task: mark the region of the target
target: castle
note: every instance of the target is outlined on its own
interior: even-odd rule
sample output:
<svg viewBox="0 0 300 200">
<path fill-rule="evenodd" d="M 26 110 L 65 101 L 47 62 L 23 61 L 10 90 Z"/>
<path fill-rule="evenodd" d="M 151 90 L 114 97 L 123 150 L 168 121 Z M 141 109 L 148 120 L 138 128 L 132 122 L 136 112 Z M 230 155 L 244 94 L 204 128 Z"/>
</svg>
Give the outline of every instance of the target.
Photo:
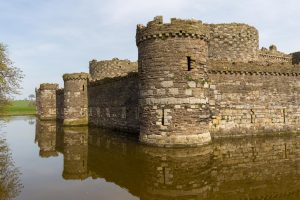
<svg viewBox="0 0 300 200">
<path fill-rule="evenodd" d="M 226 24 L 206 24 L 196 20 L 185 20 L 172 18 L 170 23 L 163 23 L 162 16 L 157 16 L 146 25 L 137 25 L 136 42 L 138 49 L 138 63 L 125 60 L 114 59 L 103 61 L 92 60 L 89 64 L 89 73 L 63 74 L 64 89 L 59 89 L 58 84 L 43 83 L 36 91 L 38 116 L 42 120 L 62 120 L 64 126 L 81 126 L 88 125 L 135 133 L 139 133 L 139 140 L 143 143 L 158 146 L 170 147 L 177 146 L 197 146 L 210 142 L 212 137 L 229 137 L 275 133 L 299 132 L 300 128 L 300 67 L 300 52 L 289 54 L 281 53 L 274 44 L 268 49 L 264 48 L 259 49 L 259 38 L 257 29 L 249 25 L 236 23 Z"/>
</svg>

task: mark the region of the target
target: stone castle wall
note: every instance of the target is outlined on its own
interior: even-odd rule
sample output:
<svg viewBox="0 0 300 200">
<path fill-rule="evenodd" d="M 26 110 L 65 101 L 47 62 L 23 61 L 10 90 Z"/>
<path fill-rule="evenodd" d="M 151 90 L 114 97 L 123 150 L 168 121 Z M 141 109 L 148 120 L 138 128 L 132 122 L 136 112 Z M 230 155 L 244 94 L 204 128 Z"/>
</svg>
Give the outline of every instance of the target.
<svg viewBox="0 0 300 200">
<path fill-rule="evenodd" d="M 262 62 L 277 63 L 292 63 L 292 55 L 288 55 L 277 50 L 277 47 L 274 45 L 272 45 L 268 48 L 270 49 L 262 48 L 262 49 L 258 51 L 258 60 Z"/>
<path fill-rule="evenodd" d="M 244 24 L 233 23 L 231 24 L 210 24 L 208 25 L 210 32 L 209 47 L 208 56 L 209 54 L 209 59 L 214 60 L 234 61 L 241 62 L 246 62 L 250 61 L 257 60 L 257 53 L 259 46 L 259 38 L 257 29 L 251 26 Z"/>
<path fill-rule="evenodd" d="M 38 115 L 40 119 L 47 120 L 55 120 L 56 118 L 56 91 L 58 88 L 58 84 L 46 83 L 42 84 L 41 84 L 39 88 L 36 92 L 37 100 L 37 111 L 38 111 L 37 115 Z"/>
<path fill-rule="evenodd" d="M 207 76 L 206 71 L 207 66 L 208 44 L 207 46 L 208 29 L 201 21 L 193 20 L 189 20 L 171 19 L 171 23 L 164 24 L 161 17 L 156 17 L 153 21 L 149 22 L 146 26 L 138 25 L 137 30 L 136 41 L 138 48 L 138 53 L 140 89 L 139 93 L 140 117 L 140 140 L 145 143 L 162 146 L 183 145 L 193 145 L 202 144 L 210 140 L 207 123 L 210 116 L 210 112 L 207 98 L 205 95 L 206 89 L 204 86 Z"/>
<path fill-rule="evenodd" d="M 139 121 L 138 98 L 138 77 L 137 73 L 131 73 L 124 77 L 109 78 L 92 82 L 89 83 L 88 95 L 89 101 L 89 121 L 90 125 L 103 127 L 120 130 L 134 132 L 139 132 Z"/>
<path fill-rule="evenodd" d="M 64 80 L 64 118 L 63 122 L 65 126 L 71 125 L 69 126 L 76 125 L 87 125 L 88 123 L 88 98 L 87 94 L 88 88 L 87 89 L 89 74 L 85 73 L 74 73 L 72 74 L 64 74 L 63 78 Z"/>
<path fill-rule="evenodd" d="M 294 132 L 300 130 L 300 109 L 298 109 L 300 84 L 298 77 L 300 76 L 299 53 L 286 54 L 278 51 L 276 45 L 271 45 L 269 49 L 263 48 L 258 50 L 258 31 L 253 27 L 243 24 L 205 24 L 197 20 L 184 20 L 173 18 L 170 23 L 163 23 L 162 17 L 156 17 L 146 25 L 137 25 L 136 44 L 138 48 L 138 63 L 115 58 L 111 60 L 99 61 L 94 60 L 90 62 L 90 74 L 82 73 L 67 74 L 63 75 L 64 83 L 64 90 L 58 90 L 58 85 L 42 84 L 37 93 L 38 116 L 45 119 L 62 119 L 65 126 L 84 125 L 90 125 L 131 132 L 140 132 L 140 141 L 148 144 L 162 146 L 192 146 L 201 145 L 210 141 L 212 136 L 217 137 L 226 137 L 275 132 Z"/>
<path fill-rule="evenodd" d="M 292 65 L 282 65 L 260 66 L 254 63 L 250 64 L 241 63 L 237 64 L 223 63 L 210 63 L 209 74 L 211 84 L 215 86 L 216 90 L 216 100 L 219 111 L 216 116 L 211 127 L 211 131 L 216 136 L 224 137 L 226 136 L 252 134 L 276 132 L 300 131 L 300 110 L 298 104 L 300 100 L 300 83 L 299 79 L 300 73 L 300 68 L 296 68 Z"/>
<path fill-rule="evenodd" d="M 98 80 L 106 78 L 110 78 L 122 76 L 126 76 L 128 73 L 133 72 L 137 72 L 138 66 L 137 67 L 137 62 L 132 62 L 128 60 L 120 60 L 117 58 L 113 58 L 115 59 L 109 60 L 100 61 L 94 60 L 90 61 L 89 66 L 89 71 L 92 80 Z"/>
</svg>

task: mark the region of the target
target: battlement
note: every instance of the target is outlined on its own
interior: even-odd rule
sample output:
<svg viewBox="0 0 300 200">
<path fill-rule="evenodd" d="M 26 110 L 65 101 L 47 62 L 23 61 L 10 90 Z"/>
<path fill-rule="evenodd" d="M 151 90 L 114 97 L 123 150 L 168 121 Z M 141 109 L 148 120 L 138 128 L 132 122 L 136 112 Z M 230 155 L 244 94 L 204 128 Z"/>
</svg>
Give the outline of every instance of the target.
<svg viewBox="0 0 300 200">
<path fill-rule="evenodd" d="M 40 84 L 40 86 L 39 90 L 57 90 L 59 86 L 58 84 L 52 83 L 42 83 L 44 84 Z"/>
<path fill-rule="evenodd" d="M 223 23 L 221 24 L 205 24 L 210 28 L 209 51 L 209 59 L 214 60 L 232 61 L 247 62 L 257 60 L 257 52 L 259 48 L 259 38 L 258 31 L 255 27 L 242 23 L 229 23 L 227 24 Z"/>
<path fill-rule="evenodd" d="M 113 58 L 112 60 L 103 60 L 101 61 L 93 60 L 89 62 L 89 70 L 91 77 L 92 80 L 100 80 L 106 78 L 112 78 L 121 76 L 125 76 L 129 73 L 138 71 L 138 66 L 137 62 L 133 62 L 127 59 L 121 60 L 117 58 Z"/>
<path fill-rule="evenodd" d="M 77 73 L 65 74 L 63 75 L 63 79 L 64 81 L 71 80 L 87 80 L 89 79 L 89 75 L 88 73 L 80 72 L 82 73 Z"/>
<path fill-rule="evenodd" d="M 114 82 L 122 80 L 133 77 L 138 77 L 138 73 L 136 72 L 131 72 L 129 73 L 125 76 L 109 77 L 104 78 L 102 79 L 92 80 L 88 82 L 88 86 L 92 87 L 101 85 L 105 84 L 114 83 Z"/>
<path fill-rule="evenodd" d="M 276 46 L 275 45 L 271 45 L 269 48 L 269 49 L 262 47 L 264 48 L 260 48 L 262 49 L 258 51 L 258 60 L 262 62 L 267 62 L 276 63 L 280 62 L 285 63 L 292 63 L 292 55 L 289 55 L 282 52 L 278 51 Z"/>
<path fill-rule="evenodd" d="M 185 20 L 173 18 L 171 18 L 171 23 L 163 23 L 163 17 L 161 16 L 156 16 L 153 21 L 148 22 L 147 26 L 141 25 L 142 24 L 137 25 L 136 44 L 138 45 L 142 42 L 149 39 L 165 39 L 171 37 L 188 37 L 198 39 L 208 40 L 209 32 L 207 27 L 199 20 Z"/>
<path fill-rule="evenodd" d="M 96 126 L 139 134 L 139 141 L 152 145 L 169 147 L 174 146 L 198 146 L 210 142 L 212 137 L 225 137 L 264 134 L 278 132 L 295 132 L 300 130 L 300 111 L 299 107 L 300 97 L 300 52 L 286 54 L 278 50 L 276 46 L 272 45 L 268 48 L 259 49 L 259 36 L 258 31 L 255 27 L 242 23 L 205 24 L 198 20 L 187 20 L 172 18 L 170 23 L 163 23 L 163 17 L 159 16 L 145 25 L 137 25 L 136 42 L 138 49 L 138 62 L 133 62 L 127 59 L 93 60 L 89 62 L 89 73 L 79 73 L 63 74 L 64 88 L 59 90 L 58 84 L 44 83 L 36 90 L 38 114 L 41 119 L 58 119 L 63 120 L 63 126 L 83 126 L 87 125 Z"/>
<path fill-rule="evenodd" d="M 251 75 L 272 76 L 300 76 L 300 65 L 295 65 L 291 63 L 281 63 L 271 62 L 271 63 L 256 61 L 248 63 L 238 62 L 234 62 L 214 61 L 212 60 L 208 62 L 209 68 L 208 73 L 213 74 L 217 74 L 240 75 Z"/>
</svg>

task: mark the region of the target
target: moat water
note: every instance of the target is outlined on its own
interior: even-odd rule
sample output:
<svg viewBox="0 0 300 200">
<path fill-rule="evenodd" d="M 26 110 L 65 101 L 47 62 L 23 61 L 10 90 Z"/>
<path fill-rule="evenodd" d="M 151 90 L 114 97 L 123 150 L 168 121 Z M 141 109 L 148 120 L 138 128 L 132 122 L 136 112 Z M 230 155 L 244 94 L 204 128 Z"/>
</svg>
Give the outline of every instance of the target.
<svg viewBox="0 0 300 200">
<path fill-rule="evenodd" d="M 56 122 L 42 122 L 33 117 L 14 117 L 0 120 L 0 199 L 35 200 L 51 200 L 55 199 L 68 200 L 93 200 L 97 199 L 106 200 L 141 199 L 145 200 L 202 199 L 206 200 L 275 199 L 300 200 L 300 135 L 292 135 L 277 137 L 253 137 L 234 139 L 213 140 L 211 144 L 197 148 L 168 149 L 151 147 L 139 144 L 136 136 L 132 136 L 101 129 L 80 127 L 74 128 L 63 128 Z"/>
</svg>

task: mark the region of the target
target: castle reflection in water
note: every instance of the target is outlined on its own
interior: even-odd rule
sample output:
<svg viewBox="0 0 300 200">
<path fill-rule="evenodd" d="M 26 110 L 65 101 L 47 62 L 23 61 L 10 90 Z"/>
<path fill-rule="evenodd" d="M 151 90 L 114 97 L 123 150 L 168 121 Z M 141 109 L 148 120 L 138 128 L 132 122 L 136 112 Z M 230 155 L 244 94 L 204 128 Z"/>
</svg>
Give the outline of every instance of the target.
<svg viewBox="0 0 300 200">
<path fill-rule="evenodd" d="M 142 199 L 214 199 L 219 200 L 224 199 L 299 199 L 300 195 L 300 136 L 293 136 L 244 138 L 227 140 L 214 140 L 210 145 L 194 148 L 169 149 L 145 146 L 138 143 L 137 138 L 131 136 L 116 134 L 110 131 L 96 128 L 79 127 L 63 128 L 57 122 L 47 121 L 37 121 L 36 128 L 36 141 L 40 149 L 40 157 L 47 157 L 56 156 L 61 152 L 64 156 L 64 165 L 62 175 L 64 179 L 81 180 L 91 177 L 95 179 L 99 178 L 104 179 L 108 182 L 112 182 L 126 189 L 132 194 Z"/>
</svg>

